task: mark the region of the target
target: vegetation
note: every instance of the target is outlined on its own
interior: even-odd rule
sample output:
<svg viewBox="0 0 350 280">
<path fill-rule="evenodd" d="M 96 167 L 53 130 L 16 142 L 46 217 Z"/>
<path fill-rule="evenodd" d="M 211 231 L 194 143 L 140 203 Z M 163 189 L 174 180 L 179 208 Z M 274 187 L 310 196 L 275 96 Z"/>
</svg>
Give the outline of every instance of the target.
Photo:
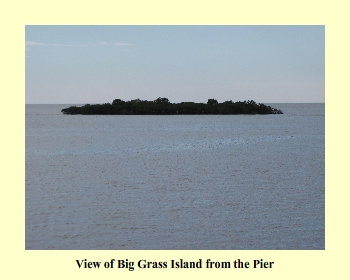
<svg viewBox="0 0 350 280">
<path fill-rule="evenodd" d="M 68 114 L 73 115 L 77 114 L 88 115 L 169 115 L 184 114 L 188 115 L 197 114 L 282 114 L 282 111 L 263 104 L 254 102 L 253 100 L 233 102 L 231 101 L 227 101 L 220 103 L 214 99 L 208 99 L 207 104 L 201 103 L 188 102 L 174 103 L 170 103 L 169 99 L 160 97 L 155 100 L 151 101 L 136 99 L 129 101 L 124 101 L 120 99 L 115 99 L 112 103 L 98 104 L 93 105 L 87 104 L 81 107 L 73 106 L 60 110 L 64 114 Z"/>
</svg>

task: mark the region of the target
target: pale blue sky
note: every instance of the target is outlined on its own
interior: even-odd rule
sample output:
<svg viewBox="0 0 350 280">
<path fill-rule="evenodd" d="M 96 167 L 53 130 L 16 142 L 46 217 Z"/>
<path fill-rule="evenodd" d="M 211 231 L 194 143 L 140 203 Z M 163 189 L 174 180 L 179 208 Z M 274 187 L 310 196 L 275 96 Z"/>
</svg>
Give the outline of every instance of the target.
<svg viewBox="0 0 350 280">
<path fill-rule="evenodd" d="M 297 102 L 325 102 L 325 33 L 324 26 L 26 26 L 26 104 L 36 104 L 107 103 L 117 98 L 128 100 L 139 98 L 143 100 L 153 100 L 159 97 L 167 97 L 172 102 L 190 101 L 199 102 L 206 102 L 208 98 L 214 98 L 221 102 L 228 100 L 236 101 L 251 100 L 264 103 Z"/>
</svg>

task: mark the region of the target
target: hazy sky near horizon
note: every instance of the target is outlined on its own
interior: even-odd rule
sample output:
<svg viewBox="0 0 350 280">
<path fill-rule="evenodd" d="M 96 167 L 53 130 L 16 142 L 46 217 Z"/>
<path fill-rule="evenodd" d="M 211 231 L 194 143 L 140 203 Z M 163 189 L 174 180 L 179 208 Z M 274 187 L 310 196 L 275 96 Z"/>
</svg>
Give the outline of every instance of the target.
<svg viewBox="0 0 350 280">
<path fill-rule="evenodd" d="M 236 101 L 251 100 L 264 103 L 305 102 L 325 102 L 325 26 L 26 26 L 25 60 L 25 98 L 26 104 L 78 104 L 111 102 L 117 98 L 128 100 L 139 98 L 143 100 L 153 100 L 159 97 L 167 97 L 172 102 L 192 101 L 197 102 L 206 102 L 208 98 L 214 98 L 221 102 L 228 100 Z"/>
</svg>

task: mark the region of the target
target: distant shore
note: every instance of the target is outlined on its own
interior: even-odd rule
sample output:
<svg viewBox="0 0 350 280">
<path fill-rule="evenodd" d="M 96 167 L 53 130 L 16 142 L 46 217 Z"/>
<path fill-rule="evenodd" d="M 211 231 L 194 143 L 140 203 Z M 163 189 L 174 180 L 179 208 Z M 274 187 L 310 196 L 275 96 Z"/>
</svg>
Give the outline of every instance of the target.
<svg viewBox="0 0 350 280">
<path fill-rule="evenodd" d="M 184 102 L 178 103 L 171 103 L 168 98 L 162 98 L 160 97 L 155 100 L 151 101 L 136 99 L 128 101 L 124 101 L 120 99 L 115 99 L 112 103 L 96 104 L 91 105 L 87 104 L 81 107 L 73 106 L 61 110 L 62 114 L 74 115 L 78 114 L 85 115 L 188 115 L 211 114 L 215 115 L 244 114 L 284 114 L 281 110 L 276 109 L 261 103 L 257 103 L 253 100 L 233 102 L 231 100 L 220 103 L 215 99 L 208 99 L 207 103 Z"/>
</svg>

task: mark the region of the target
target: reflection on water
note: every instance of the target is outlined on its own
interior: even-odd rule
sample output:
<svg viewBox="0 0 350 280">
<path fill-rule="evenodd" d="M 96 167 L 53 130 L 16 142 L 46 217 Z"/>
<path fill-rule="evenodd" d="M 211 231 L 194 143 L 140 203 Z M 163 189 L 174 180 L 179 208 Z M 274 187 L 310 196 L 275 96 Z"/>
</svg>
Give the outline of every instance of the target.
<svg viewBox="0 0 350 280">
<path fill-rule="evenodd" d="M 284 115 L 224 116 L 68 116 L 59 112 L 68 105 L 26 105 L 26 249 L 324 249 L 325 244 L 324 237 L 324 187 L 324 104 L 273 104 L 274 108 L 283 109 Z"/>
</svg>

